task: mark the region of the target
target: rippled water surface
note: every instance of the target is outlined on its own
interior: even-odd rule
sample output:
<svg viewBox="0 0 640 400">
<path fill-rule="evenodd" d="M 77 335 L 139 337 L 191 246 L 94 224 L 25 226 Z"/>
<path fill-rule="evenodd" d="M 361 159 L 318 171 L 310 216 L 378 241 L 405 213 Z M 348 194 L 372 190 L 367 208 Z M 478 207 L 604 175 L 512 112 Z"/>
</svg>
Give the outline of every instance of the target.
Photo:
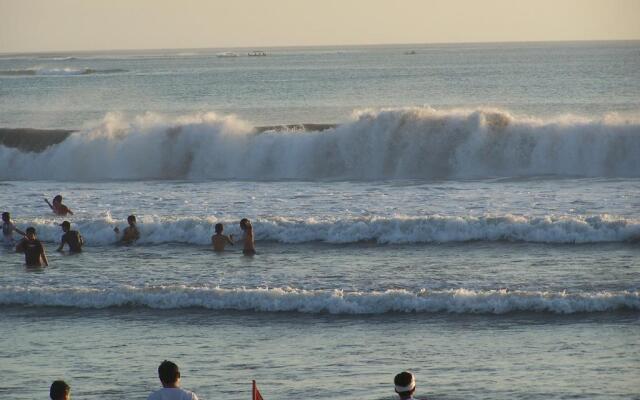
<svg viewBox="0 0 640 400">
<path fill-rule="evenodd" d="M 0 356 L 5 376 L 0 398 L 45 399 L 51 380 L 66 379 L 76 399 L 144 398 L 157 386 L 156 367 L 164 358 L 176 361 L 182 368 L 183 385 L 203 398 L 248 399 L 253 378 L 266 399 L 291 397 L 392 399 L 392 377 L 405 368 L 417 373 L 417 398 L 444 399 L 627 399 L 638 398 L 640 365 L 640 86 L 638 42 L 453 45 L 417 46 L 415 56 L 404 55 L 407 46 L 330 49 L 269 49 L 267 58 L 219 58 L 211 51 L 0 56 L 0 128 L 67 128 L 80 130 L 58 143 L 32 134 L 25 144 L 0 145 L 0 208 L 10 212 L 18 228 L 35 227 L 49 254 L 49 268 L 27 269 L 9 245 L 0 249 Z M 243 257 L 238 244 L 219 255 L 211 251 L 210 240 L 216 222 L 240 239 L 239 220 L 244 216 L 254 222 L 257 256 Z M 63 218 L 52 215 L 43 200 L 58 194 L 75 213 L 67 218 L 87 241 L 83 254 L 56 253 Z M 119 246 L 113 227 L 123 228 L 128 215 L 136 214 L 142 238 L 133 246 Z M 335 126 L 257 130 L 254 126 L 307 122 L 340 124 Z"/>
</svg>

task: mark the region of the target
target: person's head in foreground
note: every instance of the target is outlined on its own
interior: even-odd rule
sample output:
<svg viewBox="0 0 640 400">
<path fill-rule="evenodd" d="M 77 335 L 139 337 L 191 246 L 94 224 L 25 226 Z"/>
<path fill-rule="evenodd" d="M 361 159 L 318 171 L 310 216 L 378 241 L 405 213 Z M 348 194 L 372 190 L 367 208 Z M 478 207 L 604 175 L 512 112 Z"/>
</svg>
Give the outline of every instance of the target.
<svg viewBox="0 0 640 400">
<path fill-rule="evenodd" d="M 60 225 L 62 228 L 63 232 L 67 232 L 69 231 L 71 226 L 69 221 L 63 221 Z"/>
<path fill-rule="evenodd" d="M 217 223 L 215 226 L 215 230 L 216 234 L 222 234 L 224 228 L 222 223 Z"/>
<path fill-rule="evenodd" d="M 411 373 L 406 371 L 400 373 L 396 375 L 394 379 L 395 391 L 400 397 L 400 399 L 410 399 L 412 398 L 416 388 L 415 376 Z"/>
<path fill-rule="evenodd" d="M 56 195 L 53 199 L 53 203 L 61 203 L 63 199 L 61 195 Z"/>
<path fill-rule="evenodd" d="M 11 218 L 10 217 L 10 213 L 8 212 L 3 212 L 2 215 L 2 221 L 7 223 L 10 222 Z"/>
<path fill-rule="evenodd" d="M 180 372 L 178 366 L 174 363 L 165 359 L 158 368 L 158 372 L 159 378 L 164 388 L 174 388 L 179 387 L 180 377 Z"/>
<path fill-rule="evenodd" d="M 136 223 L 136 217 L 134 215 L 130 215 L 129 217 L 128 215 L 127 221 L 130 226 L 134 226 Z"/>
<path fill-rule="evenodd" d="M 70 386 L 65 382 L 61 380 L 57 380 L 52 383 L 50 389 L 50 398 L 53 400 L 70 400 Z"/>
<path fill-rule="evenodd" d="M 28 227 L 25 232 L 28 239 L 33 240 L 36 238 L 36 229 L 33 227 Z"/>
<path fill-rule="evenodd" d="M 180 386 L 180 381 L 181 375 L 178 366 L 174 363 L 165 359 L 158 368 L 158 375 L 163 387 L 160 389 L 150 394 L 147 400 L 165 400 L 169 399 L 192 400 L 199 400 L 196 394 L 188 390 L 182 389 Z"/>
</svg>

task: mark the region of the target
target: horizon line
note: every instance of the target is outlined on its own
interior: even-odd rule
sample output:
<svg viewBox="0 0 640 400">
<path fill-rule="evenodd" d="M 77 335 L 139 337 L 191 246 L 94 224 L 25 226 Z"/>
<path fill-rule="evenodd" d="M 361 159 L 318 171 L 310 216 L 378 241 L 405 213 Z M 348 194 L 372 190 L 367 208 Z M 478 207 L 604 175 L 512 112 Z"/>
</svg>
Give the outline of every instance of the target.
<svg viewBox="0 0 640 400">
<path fill-rule="evenodd" d="M 364 47 L 390 46 L 431 45 L 470 45 L 493 44 L 511 44 L 520 43 L 525 44 L 548 43 L 586 43 L 590 42 L 594 43 L 601 42 L 640 42 L 640 38 L 628 39 L 568 39 L 546 40 L 520 40 L 490 41 L 434 42 L 411 42 L 377 43 L 326 44 L 296 45 L 236 46 L 227 46 L 217 47 L 213 46 L 199 47 L 173 47 L 127 48 L 93 49 L 58 50 L 38 51 L 12 51 L 10 52 L 0 51 L 0 55 L 52 54 L 65 53 L 84 53 L 117 52 L 150 51 L 193 50 L 214 50 L 237 49 L 275 49 L 298 48 Z"/>
</svg>

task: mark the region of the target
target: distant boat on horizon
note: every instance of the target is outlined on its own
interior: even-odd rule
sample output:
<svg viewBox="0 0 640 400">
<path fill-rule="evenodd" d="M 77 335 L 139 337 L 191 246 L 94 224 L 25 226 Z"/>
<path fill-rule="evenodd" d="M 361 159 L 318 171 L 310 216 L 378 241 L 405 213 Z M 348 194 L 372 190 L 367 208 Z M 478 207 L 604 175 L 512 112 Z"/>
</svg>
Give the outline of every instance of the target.
<svg viewBox="0 0 640 400">
<path fill-rule="evenodd" d="M 414 50 L 408 50 L 410 51 L 405 51 L 404 54 L 407 55 L 414 55 L 418 53 Z"/>
<path fill-rule="evenodd" d="M 253 57 L 258 57 L 267 56 L 267 53 L 261 50 L 255 50 L 248 53 L 247 54 L 248 56 Z"/>
<path fill-rule="evenodd" d="M 236 53 L 234 52 L 222 52 L 215 55 L 218 57 L 225 57 L 229 58 L 232 57 L 236 57 L 240 56 Z"/>
</svg>

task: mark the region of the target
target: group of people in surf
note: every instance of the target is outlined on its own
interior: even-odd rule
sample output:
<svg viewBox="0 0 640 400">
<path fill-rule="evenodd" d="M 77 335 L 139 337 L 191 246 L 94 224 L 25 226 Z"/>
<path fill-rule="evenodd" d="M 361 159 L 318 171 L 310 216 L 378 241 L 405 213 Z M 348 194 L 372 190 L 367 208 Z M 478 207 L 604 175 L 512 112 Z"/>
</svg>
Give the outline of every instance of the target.
<svg viewBox="0 0 640 400">
<path fill-rule="evenodd" d="M 38 238 L 34 227 L 29 227 L 24 231 L 18 229 L 12 220 L 9 212 L 2 212 L 2 229 L 4 245 L 12 248 L 14 243 L 13 236 L 15 232 L 23 237 L 15 246 L 16 252 L 25 254 L 25 264 L 29 267 L 39 267 L 49 265 L 44 246 Z M 84 244 L 84 239 L 78 230 L 71 230 L 71 223 L 66 220 L 59 224 L 63 232 L 57 251 L 63 251 L 65 245 L 67 245 L 70 253 L 80 253 Z M 126 245 L 130 245 L 136 242 L 140 237 L 135 215 L 129 215 L 127 219 L 128 225 L 121 233 L 118 227 L 114 227 L 114 232 L 117 236 L 117 242 Z M 254 242 L 253 228 L 249 219 L 243 218 L 240 222 L 240 227 L 244 234 L 243 255 L 252 256 L 256 254 Z M 224 225 L 218 222 L 215 226 L 215 233 L 211 238 L 213 250 L 222 253 L 227 245 L 234 245 L 233 235 L 223 235 Z M 75 215 L 68 207 L 62 203 L 62 196 L 57 194 L 50 203 L 48 199 L 44 199 L 56 216 L 62 216 Z"/>
<path fill-rule="evenodd" d="M 175 399 L 184 400 L 198 400 L 197 396 L 194 392 L 180 388 L 181 375 L 178 365 L 171 361 L 165 360 L 158 366 L 158 375 L 162 388 L 151 393 L 146 400 L 171 400 Z M 414 400 L 414 394 L 416 390 L 416 382 L 414 374 L 405 370 L 394 377 L 394 390 L 398 395 L 400 400 Z M 71 387 L 64 381 L 58 380 L 53 382 L 50 388 L 50 396 L 51 400 L 70 400 Z M 252 399 L 262 399 L 262 395 L 258 391 L 254 380 L 253 387 Z"/>
</svg>

